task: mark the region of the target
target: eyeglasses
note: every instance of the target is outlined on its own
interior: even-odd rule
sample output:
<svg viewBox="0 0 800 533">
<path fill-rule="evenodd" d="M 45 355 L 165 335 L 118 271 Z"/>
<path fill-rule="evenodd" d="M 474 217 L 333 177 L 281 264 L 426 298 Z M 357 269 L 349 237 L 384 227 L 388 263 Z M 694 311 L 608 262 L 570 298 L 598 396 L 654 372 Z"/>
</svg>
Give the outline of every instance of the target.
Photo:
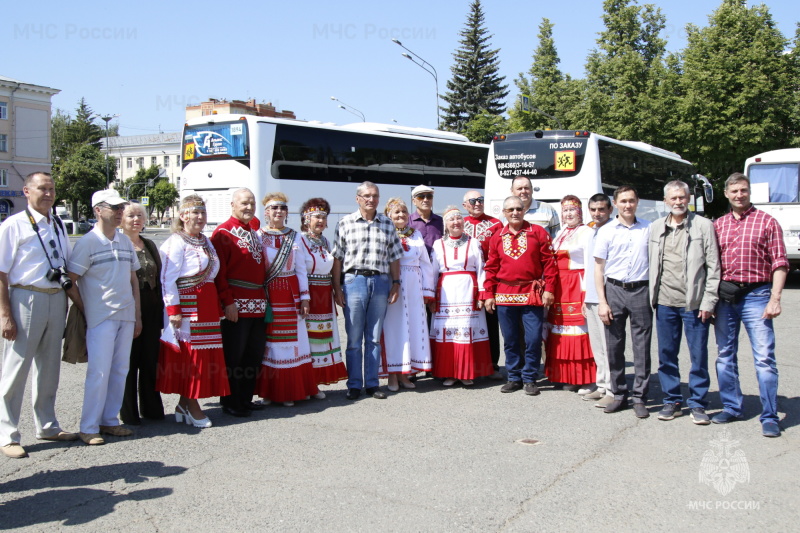
<svg viewBox="0 0 800 533">
<path fill-rule="evenodd" d="M 432 200 L 433 198 L 433 194 L 429 193 L 421 193 L 423 194 L 419 194 L 414 197 L 415 199 L 426 200 Z"/>
<path fill-rule="evenodd" d="M 107 204 L 101 204 L 102 207 L 105 207 L 110 209 L 115 212 L 119 211 L 124 210 L 125 206 L 125 204 L 113 205 L 114 206 Z"/>
<path fill-rule="evenodd" d="M 484 204 L 484 198 L 485 197 L 481 196 L 480 197 L 472 198 L 468 199 L 469 204 L 473 206 L 477 204 L 477 203 Z"/>
<path fill-rule="evenodd" d="M 380 195 L 376 194 L 366 194 L 364 195 L 360 195 L 358 196 L 364 199 L 378 199 Z"/>
<path fill-rule="evenodd" d="M 288 206 L 282 205 L 272 205 L 267 208 L 268 210 L 277 211 L 288 211 Z"/>
<path fill-rule="evenodd" d="M 52 238 L 49 242 L 49 244 L 53 249 L 53 254 L 52 254 L 54 259 L 58 259 L 61 257 L 60 256 L 56 243 Z"/>
<path fill-rule="evenodd" d="M 505 208 L 504 211 L 507 212 L 520 212 L 524 211 L 524 208 L 522 207 L 515 207 L 511 208 Z"/>
</svg>

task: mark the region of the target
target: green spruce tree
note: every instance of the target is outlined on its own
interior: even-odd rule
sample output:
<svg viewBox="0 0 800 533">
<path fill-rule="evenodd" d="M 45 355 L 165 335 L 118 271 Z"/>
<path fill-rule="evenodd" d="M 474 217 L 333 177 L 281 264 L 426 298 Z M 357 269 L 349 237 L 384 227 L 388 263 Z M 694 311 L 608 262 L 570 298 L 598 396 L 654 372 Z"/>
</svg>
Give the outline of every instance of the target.
<svg viewBox="0 0 800 533">
<path fill-rule="evenodd" d="M 451 67 L 452 79 L 447 81 L 447 91 L 442 97 L 448 105 L 441 108 L 444 113 L 441 128 L 445 130 L 463 132 L 467 123 L 482 112 L 500 116 L 505 110 L 504 98 L 508 95 L 507 85 L 503 85 L 504 77 L 499 75 L 499 49 L 491 50 L 489 43 L 491 37 L 484 25 L 484 15 L 480 0 L 474 0 L 470 6 L 470 12 L 465 27 L 461 32 L 460 48 L 454 54 L 455 64 Z"/>
</svg>

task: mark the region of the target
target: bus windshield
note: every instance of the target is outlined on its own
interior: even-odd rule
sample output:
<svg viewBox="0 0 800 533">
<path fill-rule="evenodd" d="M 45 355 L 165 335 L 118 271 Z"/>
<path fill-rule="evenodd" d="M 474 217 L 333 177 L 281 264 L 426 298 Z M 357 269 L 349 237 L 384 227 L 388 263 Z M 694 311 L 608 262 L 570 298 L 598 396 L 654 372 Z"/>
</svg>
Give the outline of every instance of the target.
<svg viewBox="0 0 800 533">
<path fill-rule="evenodd" d="M 508 134 L 504 142 L 495 143 L 494 162 L 498 175 L 504 178 L 511 178 L 517 176 L 526 176 L 539 179 L 572 177 L 580 173 L 583 163 L 587 144 L 585 139 L 576 139 L 569 137 L 560 137 L 554 136 L 548 139 L 536 138 L 534 132 L 523 132 L 525 133 Z M 546 137 L 551 132 L 544 132 Z"/>
<path fill-rule="evenodd" d="M 245 159 L 249 157 L 249 147 L 247 121 L 238 121 L 223 123 L 211 123 L 184 127 L 183 156 L 184 165 L 194 161 L 216 159 Z"/>
</svg>

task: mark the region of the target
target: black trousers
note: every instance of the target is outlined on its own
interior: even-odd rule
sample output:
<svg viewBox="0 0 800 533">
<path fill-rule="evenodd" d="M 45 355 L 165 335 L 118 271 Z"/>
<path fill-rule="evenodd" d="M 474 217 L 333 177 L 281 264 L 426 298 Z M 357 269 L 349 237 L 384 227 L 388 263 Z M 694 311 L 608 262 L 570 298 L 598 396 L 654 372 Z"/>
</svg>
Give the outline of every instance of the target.
<svg viewBox="0 0 800 533">
<path fill-rule="evenodd" d="M 163 309 L 162 296 L 160 291 L 145 288 L 140 290 L 140 299 L 143 330 L 138 337 L 133 339 L 130 357 L 130 366 L 126 382 L 120 414 L 123 423 L 136 424 L 140 423 L 140 414 L 146 418 L 153 419 L 164 419 L 164 410 L 160 393 L 156 389 L 156 382 L 160 343 L 160 337 L 163 326 Z"/>
<path fill-rule="evenodd" d="M 231 392 L 229 396 L 221 397 L 220 402 L 223 406 L 234 409 L 241 409 L 252 400 L 265 349 L 266 337 L 266 328 L 263 317 L 252 317 L 244 318 L 240 317 L 236 323 L 223 319 L 221 323 L 221 329 L 226 366 Z"/>
<path fill-rule="evenodd" d="M 626 321 L 630 318 L 630 323 L 634 368 L 634 381 L 630 394 L 634 402 L 645 403 L 647 398 L 651 368 L 651 346 L 653 310 L 649 302 L 649 290 L 647 285 L 634 289 L 627 290 L 607 282 L 605 286 L 606 298 L 614 318 L 609 325 L 605 326 L 610 372 L 611 389 L 616 399 L 624 399 L 629 395 L 625 372 Z"/>
</svg>

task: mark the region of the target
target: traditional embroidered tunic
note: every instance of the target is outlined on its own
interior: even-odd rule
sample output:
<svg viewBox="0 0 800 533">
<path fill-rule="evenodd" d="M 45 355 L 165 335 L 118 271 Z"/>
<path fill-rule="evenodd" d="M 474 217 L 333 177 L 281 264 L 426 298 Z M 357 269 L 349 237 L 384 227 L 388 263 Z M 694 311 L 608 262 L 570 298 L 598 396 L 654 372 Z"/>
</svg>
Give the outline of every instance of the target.
<svg viewBox="0 0 800 533">
<path fill-rule="evenodd" d="M 300 239 L 304 251 L 303 255 L 308 279 L 308 286 L 310 297 L 310 313 L 305 321 L 309 341 L 316 384 L 332 384 L 347 378 L 348 374 L 342 358 L 331 280 L 331 271 L 334 261 L 328 241 L 323 237 L 317 238 L 303 234 Z"/>
<path fill-rule="evenodd" d="M 422 235 L 417 230 L 409 235 L 399 235 L 404 252 L 400 260 L 400 273 L 401 287 L 398 299 L 395 303 L 388 306 L 384 323 L 382 343 L 382 353 L 379 376 L 385 377 L 389 373 L 407 374 L 432 370 L 431 353 L 424 298 L 434 296 L 434 287 L 433 270 Z"/>
<path fill-rule="evenodd" d="M 231 218 L 216 228 L 210 238 L 220 258 L 220 267 L 215 282 L 223 307 L 235 303 L 240 317 L 244 318 L 264 316 L 266 300 L 263 286 L 265 278 L 264 258 L 258 233 L 235 217 Z"/>
<path fill-rule="evenodd" d="M 273 230 L 263 228 L 259 231 L 267 264 L 271 266 L 281 256 L 280 251 L 285 239 L 294 240 L 278 273 L 267 284 L 267 296 L 273 319 L 266 326 L 267 339 L 262 371 L 258 379 L 256 391 L 259 396 L 277 402 L 286 402 L 305 399 L 318 393 L 313 371 L 310 347 L 305 322 L 298 314 L 300 300 L 310 300 L 303 247 L 296 232 L 288 228 Z"/>
<path fill-rule="evenodd" d="M 546 357 L 545 372 L 551 382 L 581 385 L 593 382 L 596 375 L 596 366 L 590 344 L 586 320 L 582 313 L 582 307 L 584 294 L 583 271 L 586 260 L 586 247 L 593 230 L 584 224 L 573 228 L 564 227 L 555 238 L 554 245 L 559 275 L 554 294 L 555 303 L 549 310 L 545 327 L 545 343 Z"/>
<path fill-rule="evenodd" d="M 431 346 L 433 354 L 433 374 L 437 377 L 461 379 L 471 379 L 492 374 L 494 370 L 492 364 L 485 315 L 483 309 L 477 310 L 478 294 L 483 284 L 484 275 L 482 254 L 478 241 L 464 234 L 459 240 L 446 236 L 435 242 L 431 259 L 436 285 L 437 306 L 431 325 Z"/>
<path fill-rule="evenodd" d="M 220 322 L 222 315 L 219 298 L 213 280 L 218 271 L 219 263 L 214 247 L 202 234 L 197 239 L 180 232 L 170 236 L 162 245 L 160 249 L 162 264 L 161 280 L 165 309 L 164 328 L 161 338 L 157 383 L 157 389 L 162 393 L 177 394 L 194 399 L 228 395 L 230 393 L 221 338 Z M 181 313 L 183 319 L 179 329 L 175 329 L 167 318 Z"/>
<path fill-rule="evenodd" d="M 464 217 L 464 233 L 471 237 L 476 239 L 480 242 L 481 248 L 484 254 L 484 263 L 487 259 L 488 243 L 491 236 L 502 228 L 502 224 L 500 220 L 484 213 L 478 217 L 468 216 Z"/>
<path fill-rule="evenodd" d="M 495 298 L 497 305 L 528 305 L 528 299 L 534 280 L 545 279 L 544 291 L 554 292 L 558 273 L 553 256 L 553 251 L 549 236 L 545 230 L 539 226 L 524 222 L 516 236 L 507 225 L 489 239 L 486 269 L 485 291 L 480 299 Z"/>
</svg>

